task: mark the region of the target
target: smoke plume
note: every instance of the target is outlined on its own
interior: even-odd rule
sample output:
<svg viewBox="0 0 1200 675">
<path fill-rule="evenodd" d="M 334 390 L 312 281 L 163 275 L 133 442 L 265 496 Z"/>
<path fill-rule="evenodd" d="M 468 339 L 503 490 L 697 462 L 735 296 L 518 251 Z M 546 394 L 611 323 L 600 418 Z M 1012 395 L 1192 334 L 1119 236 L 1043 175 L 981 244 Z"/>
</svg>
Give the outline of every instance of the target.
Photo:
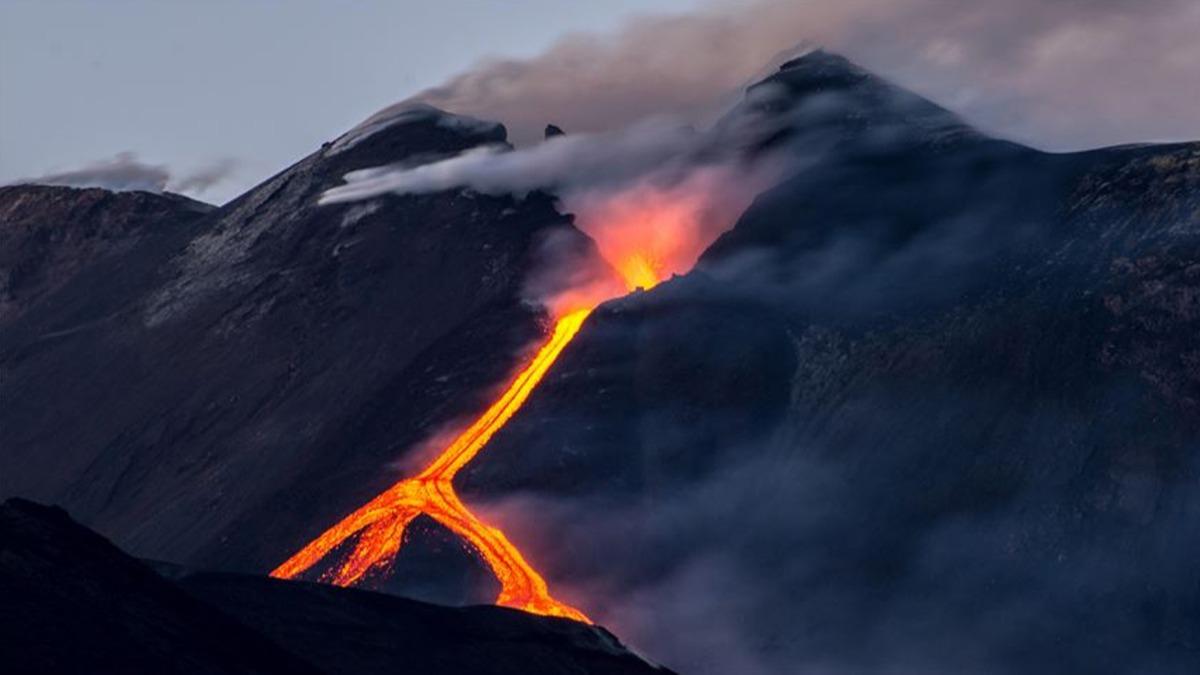
<svg viewBox="0 0 1200 675">
<path fill-rule="evenodd" d="M 1200 29 L 1200 6 L 1188 0 L 1021 0 L 1005 3 L 985 3 L 966 0 L 757 0 L 719 3 L 692 15 L 636 18 L 614 35 L 567 35 L 542 55 L 526 60 L 492 60 L 412 98 L 447 109 L 505 122 L 518 145 L 539 138 L 547 121 L 571 131 L 600 131 L 623 127 L 652 115 L 668 114 L 702 124 L 734 99 L 743 87 L 784 58 L 801 41 L 815 41 L 960 112 L 985 128 L 1044 147 L 1065 149 L 1133 141 L 1200 137 L 1193 92 L 1200 90 L 1200 43 L 1193 38 Z"/>
<path fill-rule="evenodd" d="M 141 191 L 160 192 L 164 190 L 171 177 L 169 170 L 165 166 L 143 163 L 133 152 L 122 152 L 110 159 L 92 163 L 78 169 L 46 175 L 17 182 L 84 188 L 97 187 L 115 191 Z"/>
<path fill-rule="evenodd" d="M 201 167 L 170 182 L 169 189 L 176 192 L 195 194 L 202 194 L 214 186 L 228 179 L 236 170 L 239 162 L 231 158 L 222 158 L 208 165 Z"/>
<path fill-rule="evenodd" d="M 134 152 L 121 152 L 110 159 L 94 162 L 77 169 L 16 181 L 16 183 L 30 183 L 81 188 L 100 188 L 116 191 L 145 191 L 158 193 L 167 190 L 180 193 L 201 194 L 217 184 L 229 178 L 237 168 L 238 163 L 230 158 L 224 158 L 179 176 L 173 175 L 170 169 L 164 165 L 143 162 Z"/>
<path fill-rule="evenodd" d="M 525 194 L 537 190 L 552 191 L 575 217 L 576 225 L 594 240 L 606 271 L 561 270 L 553 255 L 546 255 L 547 264 L 562 272 L 557 284 L 542 275 L 535 279 L 535 295 L 557 314 L 595 304 L 690 269 L 704 249 L 733 222 L 757 192 L 763 189 L 777 168 L 770 157 L 750 157 L 745 150 L 775 129 L 776 123 L 748 108 L 706 131 L 697 131 L 662 115 L 613 131 L 554 136 L 534 146 L 513 150 L 506 146 L 483 146 L 457 156 L 417 166 L 380 167 L 348 173 L 345 184 L 324 193 L 322 204 L 368 199 L 384 193 L 411 194 L 466 188 L 485 194 Z"/>
</svg>

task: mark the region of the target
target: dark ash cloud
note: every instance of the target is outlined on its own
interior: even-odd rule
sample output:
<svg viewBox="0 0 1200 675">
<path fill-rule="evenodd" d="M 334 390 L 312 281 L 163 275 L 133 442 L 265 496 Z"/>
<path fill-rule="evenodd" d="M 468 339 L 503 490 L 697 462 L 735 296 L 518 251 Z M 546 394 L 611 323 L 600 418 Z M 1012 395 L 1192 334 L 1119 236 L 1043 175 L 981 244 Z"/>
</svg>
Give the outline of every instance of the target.
<svg viewBox="0 0 1200 675">
<path fill-rule="evenodd" d="M 535 140 L 549 121 L 571 131 L 601 131 L 622 127 L 649 116 L 667 113 L 702 123 L 735 99 L 745 85 L 761 76 L 804 41 L 820 43 L 958 111 L 989 130 L 1047 148 L 1064 149 L 1146 140 L 1200 138 L 1194 91 L 1200 91 L 1200 41 L 1200 6 L 1189 0 L 1020 0 L 1003 4 L 959 0 L 818 0 L 802 3 L 785 0 L 716 3 L 698 14 L 637 18 L 613 35 L 568 35 L 539 57 L 493 60 L 412 97 L 452 111 L 505 122 L 518 144 Z"/>
</svg>

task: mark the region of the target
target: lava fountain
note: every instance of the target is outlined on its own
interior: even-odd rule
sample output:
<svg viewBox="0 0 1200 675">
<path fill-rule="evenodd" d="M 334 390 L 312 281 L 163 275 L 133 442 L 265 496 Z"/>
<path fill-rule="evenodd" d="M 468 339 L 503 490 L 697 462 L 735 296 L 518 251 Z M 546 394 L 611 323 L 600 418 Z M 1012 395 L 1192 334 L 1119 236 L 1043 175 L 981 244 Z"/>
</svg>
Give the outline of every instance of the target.
<svg viewBox="0 0 1200 675">
<path fill-rule="evenodd" d="M 355 585 L 371 570 L 389 565 L 403 545 L 405 528 L 417 516 L 424 513 L 462 538 L 480 554 L 502 586 L 496 604 L 539 614 L 563 617 L 590 623 L 583 611 L 553 598 L 543 577 L 500 530 L 479 520 L 459 498 L 452 483 L 457 474 L 517 412 L 579 331 L 595 306 L 625 290 L 649 289 L 671 274 L 688 269 L 719 230 L 713 229 L 713 196 L 721 193 L 712 182 L 722 178 L 713 172 L 699 172 L 687 179 L 666 186 L 643 182 L 615 192 L 583 194 L 565 198 L 565 203 L 576 212 L 579 226 L 592 237 L 610 269 L 603 283 L 568 289 L 555 301 L 548 303 L 557 317 L 553 332 L 497 398 L 475 421 L 449 443 L 422 472 L 399 482 L 332 526 L 271 572 L 271 576 L 291 579 L 303 574 L 348 540 L 357 537 L 350 555 L 322 575 L 322 580 L 341 586 Z M 735 203 L 721 202 L 722 210 L 742 207 Z"/>
</svg>

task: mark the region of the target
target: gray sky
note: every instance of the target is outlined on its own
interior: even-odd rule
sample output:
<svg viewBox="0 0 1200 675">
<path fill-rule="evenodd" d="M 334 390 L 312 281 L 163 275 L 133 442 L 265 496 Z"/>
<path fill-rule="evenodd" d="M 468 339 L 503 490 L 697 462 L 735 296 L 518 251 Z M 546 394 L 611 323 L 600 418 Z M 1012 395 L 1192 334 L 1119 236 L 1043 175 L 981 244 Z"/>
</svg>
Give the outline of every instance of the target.
<svg viewBox="0 0 1200 675">
<path fill-rule="evenodd" d="M 201 0 L 0 0 L 0 182 L 59 174 L 64 183 L 82 176 L 116 177 L 124 185 L 164 186 L 219 204 L 291 163 L 376 111 L 415 94 L 450 110 L 505 122 L 519 139 L 531 138 L 548 121 L 573 131 L 620 127 L 648 114 L 668 113 L 683 119 L 711 112 L 781 53 L 802 40 L 815 41 L 962 114 L 985 131 L 1055 151 L 1121 143 L 1199 139 L 1200 123 L 1200 3 L 1196 0 L 435 0 Z"/>
<path fill-rule="evenodd" d="M 221 202 L 309 152 L 382 107 L 464 70 L 486 55 L 533 56 L 566 31 L 612 29 L 630 12 L 687 10 L 696 0 L 605 0 L 591 3 L 560 0 L 358 0 L 351 2 L 312 0 L 206 0 L 199 2 L 160 0 L 0 0 L 0 182 L 73 169 L 129 151 L 146 163 L 164 164 L 180 175 L 202 170 L 230 157 L 239 161 L 233 178 L 198 195 L 205 200 Z"/>
</svg>

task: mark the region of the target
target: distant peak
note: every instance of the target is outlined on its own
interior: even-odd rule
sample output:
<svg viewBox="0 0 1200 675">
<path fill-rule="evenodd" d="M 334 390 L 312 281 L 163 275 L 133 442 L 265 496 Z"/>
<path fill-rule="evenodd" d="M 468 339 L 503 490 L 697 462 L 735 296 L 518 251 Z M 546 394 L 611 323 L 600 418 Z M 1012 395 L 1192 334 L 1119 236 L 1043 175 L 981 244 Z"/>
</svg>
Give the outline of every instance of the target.
<svg viewBox="0 0 1200 675">
<path fill-rule="evenodd" d="M 819 48 L 813 48 L 783 62 L 777 71 L 748 89 L 745 104 L 757 110 L 783 116 L 793 131 L 835 132 L 844 138 L 897 141 L 938 142 L 978 135 L 950 111 L 861 67 L 845 57 Z"/>
</svg>

